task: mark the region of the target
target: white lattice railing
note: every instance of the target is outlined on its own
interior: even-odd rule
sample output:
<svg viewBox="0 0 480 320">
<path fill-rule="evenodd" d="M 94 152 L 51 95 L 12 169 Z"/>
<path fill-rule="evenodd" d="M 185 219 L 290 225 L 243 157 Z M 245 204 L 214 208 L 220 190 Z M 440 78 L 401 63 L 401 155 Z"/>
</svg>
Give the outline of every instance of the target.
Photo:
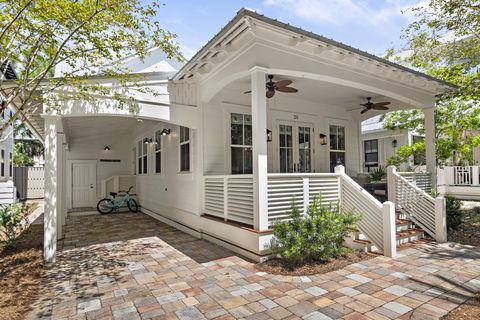
<svg viewBox="0 0 480 320">
<path fill-rule="evenodd" d="M 384 251 L 384 235 L 383 206 L 377 199 L 364 189 L 357 184 L 353 179 L 346 175 L 341 175 L 341 205 L 343 210 L 354 210 L 354 212 L 363 216 L 358 225 L 359 230 L 364 234 L 381 250 Z"/>
<path fill-rule="evenodd" d="M 422 172 L 397 172 L 397 173 L 410 183 L 416 186 L 426 193 L 430 193 L 432 189 L 432 178 L 430 173 Z"/>
<path fill-rule="evenodd" d="M 322 203 L 327 204 L 339 202 L 340 196 L 340 192 L 339 175 L 334 173 L 314 173 L 310 174 L 307 173 L 303 174 L 268 174 L 268 225 L 272 225 L 273 221 L 287 219 L 291 210 L 292 201 L 295 197 L 295 204 L 302 208 L 305 213 L 313 198 L 321 193 L 322 199 Z"/>
<path fill-rule="evenodd" d="M 397 173 L 394 167 L 388 167 L 388 198 L 395 203 L 397 209 L 408 216 L 411 220 L 431 236 L 440 241 L 445 241 L 446 237 L 446 226 L 445 215 L 446 217 L 445 201 L 443 197 L 434 198 L 430 195 Z"/>
<path fill-rule="evenodd" d="M 466 185 L 469 186 L 474 186 L 479 185 L 479 167 L 477 166 L 454 166 L 453 169 L 453 185 L 462 186 Z"/>
<path fill-rule="evenodd" d="M 226 221 L 234 221 L 249 225 L 253 225 L 254 222 L 253 217 L 253 175 L 224 175 L 222 176 L 204 176 L 204 213 L 224 219 Z"/>
</svg>

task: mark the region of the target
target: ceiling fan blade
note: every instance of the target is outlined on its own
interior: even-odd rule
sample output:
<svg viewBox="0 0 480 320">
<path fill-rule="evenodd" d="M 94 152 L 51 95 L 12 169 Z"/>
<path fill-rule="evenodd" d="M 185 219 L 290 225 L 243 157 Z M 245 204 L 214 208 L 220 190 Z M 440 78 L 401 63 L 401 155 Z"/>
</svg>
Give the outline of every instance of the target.
<svg viewBox="0 0 480 320">
<path fill-rule="evenodd" d="M 281 80 L 276 82 L 275 81 L 275 85 L 277 88 L 284 87 L 285 87 L 293 83 L 293 81 L 289 80 Z"/>
<path fill-rule="evenodd" d="M 366 108 L 364 109 L 359 113 L 363 114 L 366 113 L 369 109 L 370 108 Z"/>
<path fill-rule="evenodd" d="M 268 90 L 266 93 L 266 97 L 268 98 L 272 98 L 274 96 L 275 92 L 274 90 Z"/>
<path fill-rule="evenodd" d="M 372 105 L 372 103 L 364 103 L 362 104 L 358 104 L 364 107 L 368 107 Z"/>
<path fill-rule="evenodd" d="M 249 91 L 245 91 L 244 94 L 246 94 L 251 93 L 250 89 Z"/>
<path fill-rule="evenodd" d="M 347 110 L 347 112 L 353 111 L 361 109 L 363 109 L 361 106 L 360 108 L 356 108 Z"/>
<path fill-rule="evenodd" d="M 388 110 L 389 108 L 385 106 L 379 105 L 374 105 L 372 108 L 372 109 L 377 110 Z"/>
<path fill-rule="evenodd" d="M 378 103 L 374 103 L 373 106 L 378 106 L 376 105 L 383 106 L 388 105 L 391 103 L 389 102 L 380 102 Z"/>
<path fill-rule="evenodd" d="M 299 91 L 295 88 L 289 87 L 280 87 L 276 89 L 278 90 L 277 91 L 281 92 L 292 93 L 298 92 Z"/>
</svg>

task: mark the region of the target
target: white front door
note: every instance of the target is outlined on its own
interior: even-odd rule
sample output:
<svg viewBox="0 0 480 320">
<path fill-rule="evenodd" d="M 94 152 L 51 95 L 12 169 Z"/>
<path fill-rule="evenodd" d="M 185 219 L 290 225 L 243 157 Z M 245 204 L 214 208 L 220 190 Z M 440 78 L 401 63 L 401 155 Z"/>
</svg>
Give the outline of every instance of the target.
<svg viewBox="0 0 480 320">
<path fill-rule="evenodd" d="M 284 121 L 279 121 L 277 125 L 278 133 L 278 148 L 279 172 L 283 173 L 302 172 L 313 172 L 312 160 L 313 158 L 313 125 L 308 123 Z"/>
<path fill-rule="evenodd" d="M 94 207 L 96 200 L 96 160 L 90 161 L 84 161 L 72 162 L 72 208 L 90 207 Z"/>
</svg>

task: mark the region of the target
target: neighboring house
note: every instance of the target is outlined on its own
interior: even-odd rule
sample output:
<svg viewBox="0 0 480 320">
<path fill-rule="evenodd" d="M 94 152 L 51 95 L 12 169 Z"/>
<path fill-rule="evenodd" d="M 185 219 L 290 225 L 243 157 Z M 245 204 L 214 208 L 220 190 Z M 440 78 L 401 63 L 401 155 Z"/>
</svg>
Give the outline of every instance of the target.
<svg viewBox="0 0 480 320">
<path fill-rule="evenodd" d="M 387 160 L 397 154 L 399 148 L 405 145 L 411 145 L 419 141 L 424 140 L 423 136 L 408 130 L 389 130 L 384 128 L 383 123 L 380 116 L 376 116 L 362 122 L 362 139 L 361 150 L 363 167 L 363 171 L 367 173 L 380 166 L 387 167 Z M 425 155 L 421 155 L 413 157 L 401 165 L 399 170 L 404 171 L 408 171 L 414 169 L 417 171 L 421 170 L 425 170 Z"/>
<path fill-rule="evenodd" d="M 313 196 L 322 193 L 324 202 L 340 202 L 342 208 L 365 213 L 358 227 L 368 240 L 362 243 L 375 246 L 388 255 L 394 257 L 397 243 L 406 240 L 404 235 L 396 233 L 395 209 L 392 203 L 380 203 L 349 178 L 363 172 L 361 122 L 380 112 L 371 110 L 363 115 L 359 110 L 349 111 L 370 96 L 373 101 L 391 101 L 390 110 L 419 108 L 425 111 L 427 169 L 435 173 L 434 106 L 435 96 L 451 89 L 452 85 L 337 42 L 246 10 L 241 11 L 181 69 L 163 56 L 159 50 L 152 50 L 150 59 L 144 63 L 132 56 L 126 62 L 146 79 L 145 83 L 161 95 L 138 94 L 134 102 L 138 109 L 138 115 L 116 109 L 113 101 L 101 99 L 95 102 L 68 101 L 60 113 L 32 114 L 27 120 L 45 140 L 45 260 L 55 260 L 56 240 L 62 238 L 67 209 L 94 207 L 108 192 L 135 186 L 141 211 L 196 236 L 215 242 L 257 260 L 267 255 L 273 221 L 286 218 L 294 194 L 298 203 L 305 209 Z M 420 222 L 428 233 L 440 240 L 444 239 L 443 224 L 432 222 L 435 212 L 432 198 L 419 193 L 391 171 L 388 179 L 398 182 L 397 192 L 389 186 L 390 199 Z M 395 195 L 415 191 L 410 200 L 426 201 L 425 206 L 414 208 Z M 100 75 L 90 81 L 109 84 L 113 80 Z M 268 75 L 273 75 L 273 81 L 285 81 L 271 85 Z M 277 86 L 290 93 L 274 91 Z"/>
</svg>

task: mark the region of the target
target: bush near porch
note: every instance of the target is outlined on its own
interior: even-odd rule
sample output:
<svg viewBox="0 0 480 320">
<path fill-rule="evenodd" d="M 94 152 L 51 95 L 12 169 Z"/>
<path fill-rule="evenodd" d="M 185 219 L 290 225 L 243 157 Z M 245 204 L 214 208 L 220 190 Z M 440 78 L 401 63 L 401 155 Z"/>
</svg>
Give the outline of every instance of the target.
<svg viewBox="0 0 480 320">
<path fill-rule="evenodd" d="M 307 261 L 326 261 L 330 259 L 344 256 L 352 252 L 351 250 L 343 246 L 344 238 L 352 232 L 361 218 L 352 211 L 343 211 L 338 204 L 334 204 L 326 205 L 322 204 L 322 198 L 320 194 L 314 198 L 305 215 L 303 215 L 293 199 L 292 204 L 292 208 L 288 219 L 274 222 L 273 229 L 273 233 L 274 237 L 271 244 L 272 253 L 283 260 L 291 269 Z"/>
<path fill-rule="evenodd" d="M 28 225 L 27 218 L 39 205 L 35 203 L 14 203 L 0 206 L 0 245 L 4 246 L 5 248 L 10 249 L 15 247 L 17 243 L 17 238 L 23 233 L 25 229 Z"/>
</svg>

